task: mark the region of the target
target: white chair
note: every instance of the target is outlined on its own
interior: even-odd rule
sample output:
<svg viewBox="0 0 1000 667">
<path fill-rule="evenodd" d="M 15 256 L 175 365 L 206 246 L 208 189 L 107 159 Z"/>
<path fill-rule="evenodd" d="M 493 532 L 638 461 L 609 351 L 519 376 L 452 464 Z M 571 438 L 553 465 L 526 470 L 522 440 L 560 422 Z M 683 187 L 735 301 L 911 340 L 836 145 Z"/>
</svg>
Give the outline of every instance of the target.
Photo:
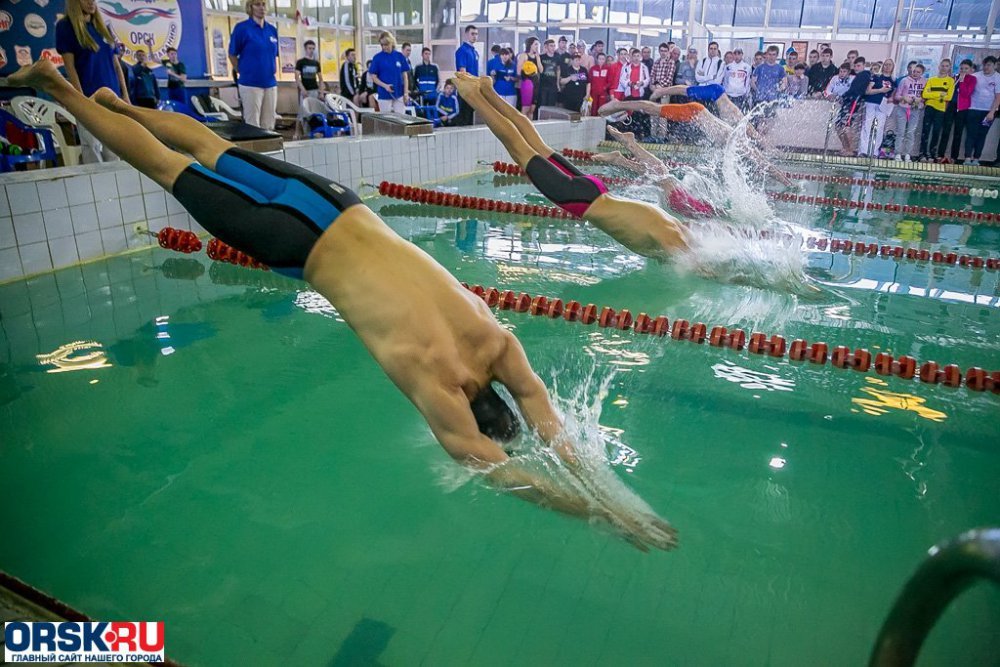
<svg viewBox="0 0 1000 667">
<path fill-rule="evenodd" d="M 362 115 L 366 113 L 374 113 L 375 109 L 359 107 L 346 97 L 332 93 L 327 93 L 325 97 L 326 105 L 333 111 L 343 112 L 347 113 L 350 119 L 352 130 L 351 132 L 352 136 L 360 136 L 362 131 L 361 124 L 359 120 Z"/>
<path fill-rule="evenodd" d="M 205 108 L 201 96 L 191 95 L 190 100 L 193 109 L 198 113 L 207 118 L 214 120 L 224 121 L 233 120 L 242 120 L 242 114 L 234 109 L 221 99 L 214 97 L 208 97 L 210 108 Z"/>
<path fill-rule="evenodd" d="M 77 122 L 74 116 L 65 109 L 55 103 L 32 96 L 16 96 L 11 101 L 12 112 L 19 120 L 29 125 L 52 131 L 55 142 L 62 155 L 64 166 L 74 166 L 80 164 L 82 152 L 82 146 L 68 144 L 62 128 L 58 123 L 57 115 L 68 121 L 76 128 Z"/>
</svg>

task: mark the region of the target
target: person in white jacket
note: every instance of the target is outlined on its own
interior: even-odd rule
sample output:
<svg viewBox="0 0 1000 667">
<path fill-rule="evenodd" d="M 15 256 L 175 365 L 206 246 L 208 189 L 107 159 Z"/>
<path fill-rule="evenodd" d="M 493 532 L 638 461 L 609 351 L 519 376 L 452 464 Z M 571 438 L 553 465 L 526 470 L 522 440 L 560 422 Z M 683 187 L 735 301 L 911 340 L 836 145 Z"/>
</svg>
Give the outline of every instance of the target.
<svg viewBox="0 0 1000 667">
<path fill-rule="evenodd" d="M 716 83 L 722 83 L 724 62 L 720 56 L 720 49 L 718 43 L 713 41 L 708 44 L 708 55 L 699 60 L 696 70 L 696 80 L 699 84 Z"/>
<path fill-rule="evenodd" d="M 619 79 L 618 85 L 616 90 L 622 94 L 622 99 L 629 100 L 635 100 L 642 99 L 650 81 L 650 74 L 648 68 L 641 62 L 641 51 L 634 47 L 630 53 L 630 61 L 622 66 Z"/>
<path fill-rule="evenodd" d="M 742 111 L 746 111 L 750 104 L 749 88 L 752 71 L 750 65 L 743 60 L 743 52 L 741 48 L 736 48 L 733 52 L 734 61 L 723 66 L 721 81 L 727 95 L 733 103 Z"/>
</svg>

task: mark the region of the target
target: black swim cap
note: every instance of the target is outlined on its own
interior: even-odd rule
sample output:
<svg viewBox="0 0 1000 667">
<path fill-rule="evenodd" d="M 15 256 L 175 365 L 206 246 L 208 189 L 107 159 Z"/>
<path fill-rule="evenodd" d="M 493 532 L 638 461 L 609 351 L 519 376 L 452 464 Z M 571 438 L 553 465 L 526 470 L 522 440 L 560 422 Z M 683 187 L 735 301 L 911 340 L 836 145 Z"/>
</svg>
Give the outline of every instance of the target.
<svg viewBox="0 0 1000 667">
<path fill-rule="evenodd" d="M 496 441 L 506 443 L 515 438 L 519 434 L 520 425 L 516 415 L 507 403 L 491 386 L 488 385 L 469 403 L 481 433 Z"/>
</svg>

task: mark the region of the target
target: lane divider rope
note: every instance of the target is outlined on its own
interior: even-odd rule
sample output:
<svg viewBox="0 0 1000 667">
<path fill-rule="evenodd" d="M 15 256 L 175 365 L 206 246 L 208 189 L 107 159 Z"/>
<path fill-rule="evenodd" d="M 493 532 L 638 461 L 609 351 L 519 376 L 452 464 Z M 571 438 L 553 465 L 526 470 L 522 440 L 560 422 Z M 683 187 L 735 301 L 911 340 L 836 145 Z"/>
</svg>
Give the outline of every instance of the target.
<svg viewBox="0 0 1000 667">
<path fill-rule="evenodd" d="M 527 294 L 462 282 L 465 288 L 480 298 L 491 308 L 589 325 L 596 323 L 598 327 L 687 341 L 740 352 L 745 349 L 751 354 L 776 358 L 784 358 L 826 367 L 827 362 L 836 369 L 850 369 L 864 373 L 874 371 L 877 375 L 914 379 L 927 384 L 941 384 L 955 388 L 964 386 L 974 391 L 1000 394 L 1000 371 L 987 371 L 977 366 L 969 367 L 964 374 L 956 364 L 941 365 L 934 361 L 919 362 L 913 357 L 905 355 L 897 357 L 882 351 L 874 355 L 864 347 L 854 349 L 841 345 L 831 348 L 827 343 L 795 339 L 789 345 L 784 336 L 759 332 L 746 333 L 743 329 L 708 325 L 683 319 L 673 319 L 673 325 L 665 315 L 653 316 L 644 312 L 634 315 L 627 309 L 616 310 L 606 305 L 599 309 L 595 304 Z"/>
<path fill-rule="evenodd" d="M 933 360 L 919 364 L 915 358 L 905 355 L 896 358 L 882 351 L 873 357 L 867 349 L 836 346 L 831 353 L 826 342 L 809 343 L 802 339 L 793 340 L 789 346 L 783 336 L 754 332 L 748 336 L 743 329 L 715 326 L 710 329 L 704 323 L 675 318 L 672 327 L 666 315 L 652 316 L 642 312 L 634 317 L 628 309 L 616 310 L 605 305 L 599 312 L 596 305 L 513 292 L 464 283 L 464 287 L 482 299 L 489 307 L 540 316 L 588 325 L 596 322 L 600 327 L 653 335 L 702 344 L 707 340 L 712 347 L 726 347 L 736 351 L 746 349 L 753 354 L 782 358 L 787 354 L 789 359 L 825 366 L 828 360 L 832 366 L 842 369 L 849 368 L 861 372 L 873 370 L 880 375 L 892 375 L 907 379 L 917 378 L 924 383 L 958 387 L 964 385 L 974 391 L 989 391 L 1000 394 L 1000 371 L 986 371 L 977 366 L 970 367 L 964 374 L 956 364 L 941 366 Z M 155 234 L 161 247 L 188 254 L 199 251 L 203 245 L 194 232 L 167 227 Z M 263 264 L 213 237 L 208 244 L 207 254 L 213 260 L 250 268 L 269 270 Z"/>
<path fill-rule="evenodd" d="M 966 254 L 900 246 L 886 243 L 865 242 L 823 237 L 808 237 L 804 240 L 809 250 L 839 252 L 846 254 L 877 256 L 898 261 L 904 260 L 949 265 L 973 269 L 1000 270 L 1000 258 L 975 256 Z M 510 213 L 564 219 L 580 219 L 556 207 L 508 202 L 439 191 L 383 181 L 378 186 L 379 193 L 387 197 L 416 203 L 502 213 Z M 761 238 L 795 238 L 791 235 L 762 231 L 757 234 Z"/>
</svg>

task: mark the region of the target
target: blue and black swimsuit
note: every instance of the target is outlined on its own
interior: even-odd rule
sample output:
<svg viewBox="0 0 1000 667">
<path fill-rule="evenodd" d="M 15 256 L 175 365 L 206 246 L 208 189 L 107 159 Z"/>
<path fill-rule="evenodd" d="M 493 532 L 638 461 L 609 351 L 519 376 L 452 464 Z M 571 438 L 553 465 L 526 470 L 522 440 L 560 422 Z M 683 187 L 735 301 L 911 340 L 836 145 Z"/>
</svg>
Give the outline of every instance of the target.
<svg viewBox="0 0 1000 667">
<path fill-rule="evenodd" d="M 222 241 L 260 261 L 279 273 L 301 279 L 306 260 L 317 240 L 342 212 L 362 201 L 350 189 L 303 168 L 260 154 L 234 147 L 219 156 L 214 171 L 194 162 L 179 175 L 173 186 L 172 193 L 199 224 Z"/>
</svg>

